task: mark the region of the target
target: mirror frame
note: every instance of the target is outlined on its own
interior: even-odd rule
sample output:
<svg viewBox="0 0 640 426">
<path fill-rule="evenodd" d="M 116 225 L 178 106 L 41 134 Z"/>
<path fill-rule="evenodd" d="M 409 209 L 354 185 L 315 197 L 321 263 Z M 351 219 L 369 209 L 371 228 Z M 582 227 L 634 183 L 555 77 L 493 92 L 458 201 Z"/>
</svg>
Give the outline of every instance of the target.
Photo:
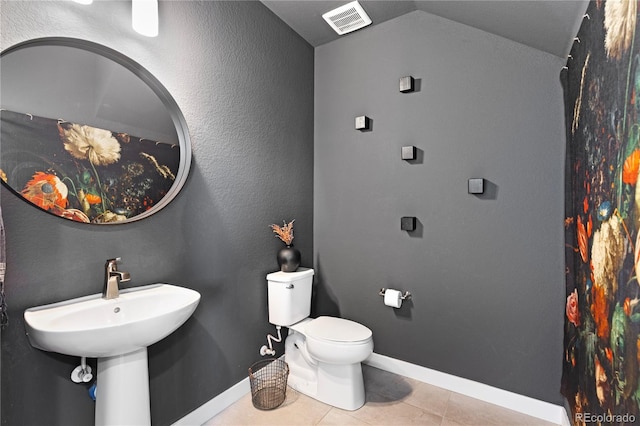
<svg viewBox="0 0 640 426">
<path fill-rule="evenodd" d="M 191 141 L 186 121 L 177 103 L 168 91 L 153 74 L 132 59 L 113 49 L 97 43 L 81 39 L 65 37 L 44 37 L 24 41 L 7 48 L 0 53 L 0 59 L 13 52 L 30 47 L 56 46 L 76 48 L 94 53 L 112 61 L 130 71 L 150 88 L 165 107 L 173 122 L 179 142 L 180 156 L 178 168 L 174 182 L 163 198 L 149 210 L 122 221 L 101 223 L 88 223 L 92 225 L 114 225 L 130 223 L 149 217 L 168 205 L 178 194 L 185 184 L 188 178 L 192 160 Z M 38 210 L 65 220 L 70 220 L 40 208 L 23 197 L 19 192 L 1 179 L 2 184 L 21 199 Z"/>
</svg>

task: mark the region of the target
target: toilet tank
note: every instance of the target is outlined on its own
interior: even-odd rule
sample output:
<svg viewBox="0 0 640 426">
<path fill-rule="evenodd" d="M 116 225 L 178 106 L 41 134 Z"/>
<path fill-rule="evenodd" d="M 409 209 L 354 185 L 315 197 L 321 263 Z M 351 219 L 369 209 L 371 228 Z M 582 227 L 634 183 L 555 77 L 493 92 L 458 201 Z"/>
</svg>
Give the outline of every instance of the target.
<svg viewBox="0 0 640 426">
<path fill-rule="evenodd" d="M 297 272 L 283 272 L 279 271 L 267 275 L 268 289 L 269 322 L 272 324 L 287 327 L 300 321 L 308 317 L 310 313 L 312 286 L 314 270 L 305 268 L 298 268 Z"/>
</svg>

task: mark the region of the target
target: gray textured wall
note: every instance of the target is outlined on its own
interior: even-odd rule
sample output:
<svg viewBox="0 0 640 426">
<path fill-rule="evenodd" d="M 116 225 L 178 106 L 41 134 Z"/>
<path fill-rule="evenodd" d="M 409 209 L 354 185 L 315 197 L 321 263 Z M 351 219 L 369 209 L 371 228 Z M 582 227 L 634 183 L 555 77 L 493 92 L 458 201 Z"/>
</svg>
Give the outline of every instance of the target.
<svg viewBox="0 0 640 426">
<path fill-rule="evenodd" d="M 286 219 L 296 218 L 296 246 L 302 250 L 304 265 L 312 266 L 313 183 L 313 49 L 258 2 L 160 2 L 160 36 L 151 40 L 135 34 L 130 27 L 130 1 L 95 2 L 90 7 L 68 2 L 0 2 L 1 49 L 31 38 L 57 36 L 82 38 L 111 47 L 140 63 L 160 80 L 180 105 L 190 130 L 194 155 L 191 175 L 181 194 L 166 208 L 150 218 L 132 224 L 104 227 L 76 224 L 40 212 L 2 188 L 1 197 L 8 247 L 7 295 L 10 308 L 10 325 L 2 334 L 2 425 L 92 425 L 93 405 L 84 386 L 72 383 L 68 376 L 79 360 L 32 349 L 24 334 L 22 311 L 28 307 L 101 291 L 104 262 L 109 257 L 122 256 L 122 269 L 131 272 L 133 286 L 162 281 L 187 286 L 200 292 L 203 298 L 193 318 L 167 339 L 150 348 L 151 399 L 153 424 L 170 424 L 247 376 L 246 368 L 259 357 L 258 350 L 272 328 L 267 322 L 265 274 L 278 268 L 274 258 L 281 245 L 267 225 Z"/>
<path fill-rule="evenodd" d="M 563 100 L 559 77 L 561 59 L 483 32 L 417 11 L 315 49 L 314 261 L 318 274 L 316 313 L 335 313 L 358 321 L 373 329 L 375 352 L 554 403 L 561 403 L 559 388 L 561 369 L 564 295 L 563 246 L 563 189 L 564 143 Z M 384 306 L 378 292 L 382 286 L 412 291 L 413 299 L 399 310 Z M 467 178 L 487 178 L 488 190 L 482 197 L 467 194 Z M 415 76 L 419 90 L 409 94 L 398 93 L 398 79 L 407 75 Z M 400 149 L 408 144 L 419 148 L 419 160 L 411 163 L 400 160 Z M 367 115 L 374 121 L 370 132 L 354 131 L 354 116 Z M 419 223 L 416 233 L 400 231 L 401 216 L 417 216 Z"/>
</svg>

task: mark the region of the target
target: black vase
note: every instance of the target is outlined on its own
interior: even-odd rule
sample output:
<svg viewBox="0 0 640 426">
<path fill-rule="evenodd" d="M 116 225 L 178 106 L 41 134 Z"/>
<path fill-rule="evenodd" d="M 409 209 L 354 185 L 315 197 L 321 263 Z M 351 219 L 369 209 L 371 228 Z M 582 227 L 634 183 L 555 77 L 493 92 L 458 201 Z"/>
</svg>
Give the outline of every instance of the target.
<svg viewBox="0 0 640 426">
<path fill-rule="evenodd" d="M 279 251 L 277 257 L 278 263 L 282 272 L 295 272 L 299 266 L 301 259 L 301 255 L 300 251 L 292 246 L 288 246 L 280 250 Z"/>
</svg>

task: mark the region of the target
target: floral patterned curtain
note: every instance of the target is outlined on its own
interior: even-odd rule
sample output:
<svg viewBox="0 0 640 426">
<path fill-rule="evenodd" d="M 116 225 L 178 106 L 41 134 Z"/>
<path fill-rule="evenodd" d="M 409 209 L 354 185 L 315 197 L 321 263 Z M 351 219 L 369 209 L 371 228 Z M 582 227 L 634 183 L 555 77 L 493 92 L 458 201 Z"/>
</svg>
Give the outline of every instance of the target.
<svg viewBox="0 0 640 426">
<path fill-rule="evenodd" d="M 611 0 L 591 2 L 562 76 L 564 84 L 567 134 L 566 192 L 566 307 L 562 391 L 572 411 L 570 417 L 574 424 L 632 424 L 640 420 L 640 188 L 637 181 L 640 169 L 640 41 L 637 36 L 638 1 Z"/>
<path fill-rule="evenodd" d="M 2 218 L 2 211 L 0 205 L 0 326 L 4 327 L 8 324 L 7 308 L 4 289 L 4 281 L 6 269 L 6 250 L 5 237 L 4 226 Z"/>
<path fill-rule="evenodd" d="M 126 221 L 144 213 L 161 202 L 174 183 L 180 160 L 180 148 L 176 145 L 138 137 L 126 133 L 24 113 L 0 109 L 0 135 L 3 145 L 3 151 L 0 157 L 0 176 L 9 187 L 35 206 L 52 214 L 74 221 L 90 223 L 110 223 Z"/>
</svg>

